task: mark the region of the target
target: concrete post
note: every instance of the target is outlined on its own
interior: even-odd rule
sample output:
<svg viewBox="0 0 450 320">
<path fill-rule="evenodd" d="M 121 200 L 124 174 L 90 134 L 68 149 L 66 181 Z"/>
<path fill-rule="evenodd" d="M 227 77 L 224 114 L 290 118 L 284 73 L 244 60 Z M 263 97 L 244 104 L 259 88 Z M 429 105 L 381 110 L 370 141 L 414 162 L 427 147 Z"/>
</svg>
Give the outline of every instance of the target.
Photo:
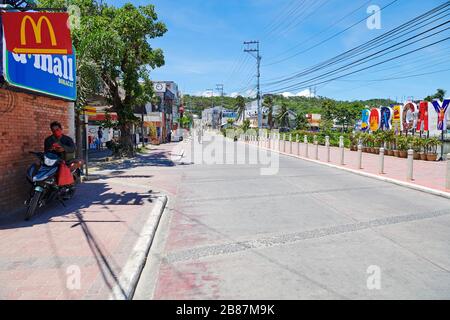
<svg viewBox="0 0 450 320">
<path fill-rule="evenodd" d="M 340 136 L 340 140 L 339 144 L 340 148 L 340 163 L 341 165 L 345 165 L 345 158 L 344 160 L 345 154 L 344 141 L 344 137 L 342 136 Z"/>
<path fill-rule="evenodd" d="M 448 154 L 447 155 L 447 168 L 446 172 L 447 170 L 446 177 L 446 188 L 450 190 L 450 153 Z"/>
<path fill-rule="evenodd" d="M 300 138 L 298 134 L 296 135 L 297 149 L 297 155 L 300 156 Z"/>
<path fill-rule="evenodd" d="M 382 146 L 382 148 L 380 148 L 379 161 L 379 174 L 384 174 L 384 160 L 385 150 Z"/>
<path fill-rule="evenodd" d="M 281 150 L 281 146 L 280 143 L 281 145 L 281 141 L 280 137 L 281 137 L 279 133 L 278 136 L 277 143 L 278 147 L 277 151 L 280 152 Z"/>
<path fill-rule="evenodd" d="M 362 164 L 362 146 L 360 143 L 358 146 L 358 159 L 357 157 L 358 161 L 358 170 L 363 169 Z"/>
<path fill-rule="evenodd" d="M 310 157 L 308 155 L 308 138 L 305 134 L 304 138 L 305 150 L 305 156 L 306 158 Z"/>
<path fill-rule="evenodd" d="M 330 154 L 331 151 L 330 146 L 330 138 L 331 137 L 327 136 L 325 138 L 325 145 L 327 150 L 326 154 L 327 152 L 327 157 L 326 161 L 329 162 L 331 161 Z"/>
<path fill-rule="evenodd" d="M 292 154 L 292 134 L 290 134 L 289 139 L 290 144 L 289 149 L 289 154 Z"/>
<path fill-rule="evenodd" d="M 407 180 L 410 181 L 414 180 L 413 177 L 413 173 L 414 151 L 411 149 L 409 149 L 408 152 L 408 157 L 407 162 L 408 160 L 407 175 Z"/>
<path fill-rule="evenodd" d="M 314 141 L 315 149 L 315 160 L 319 160 L 319 154 L 318 150 L 319 152 L 318 145 L 319 147 L 318 141 Z"/>
</svg>

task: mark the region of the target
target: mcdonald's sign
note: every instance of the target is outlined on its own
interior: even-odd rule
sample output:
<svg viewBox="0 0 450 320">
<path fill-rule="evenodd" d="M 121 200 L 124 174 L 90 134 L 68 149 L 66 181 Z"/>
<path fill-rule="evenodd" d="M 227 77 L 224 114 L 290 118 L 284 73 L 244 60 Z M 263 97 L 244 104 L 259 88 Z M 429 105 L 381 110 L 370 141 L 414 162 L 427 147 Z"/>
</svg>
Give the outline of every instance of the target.
<svg viewBox="0 0 450 320">
<path fill-rule="evenodd" d="M 16 12 L 4 12 L 2 15 L 2 20 L 4 36 L 6 43 L 7 51 L 17 54 L 46 54 L 65 55 L 72 54 L 72 44 L 70 30 L 68 20 L 70 16 L 66 13 Z"/>
</svg>

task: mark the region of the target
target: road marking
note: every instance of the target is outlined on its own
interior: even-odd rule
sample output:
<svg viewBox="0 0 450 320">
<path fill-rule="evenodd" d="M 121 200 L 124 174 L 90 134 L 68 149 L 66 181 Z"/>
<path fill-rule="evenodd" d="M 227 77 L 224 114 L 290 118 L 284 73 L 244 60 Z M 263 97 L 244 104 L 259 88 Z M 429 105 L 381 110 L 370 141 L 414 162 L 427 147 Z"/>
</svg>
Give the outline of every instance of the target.
<svg viewBox="0 0 450 320">
<path fill-rule="evenodd" d="M 301 241 L 321 238 L 375 228 L 409 222 L 417 221 L 450 215 L 450 209 L 430 212 L 382 218 L 368 221 L 334 226 L 326 228 L 322 228 L 306 231 L 269 237 L 265 237 L 257 239 L 216 245 L 206 246 L 172 253 L 163 258 L 164 263 L 174 263 L 184 261 L 196 260 L 213 256 L 223 255 L 236 253 L 254 249 L 262 249 L 277 246 L 289 245 Z"/>
</svg>

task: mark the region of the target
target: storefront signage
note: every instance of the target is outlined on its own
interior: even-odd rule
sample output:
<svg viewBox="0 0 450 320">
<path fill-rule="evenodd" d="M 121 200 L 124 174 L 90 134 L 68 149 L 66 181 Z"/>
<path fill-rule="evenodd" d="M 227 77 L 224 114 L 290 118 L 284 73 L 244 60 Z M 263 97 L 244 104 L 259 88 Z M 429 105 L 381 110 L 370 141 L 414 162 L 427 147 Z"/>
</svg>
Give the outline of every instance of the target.
<svg viewBox="0 0 450 320">
<path fill-rule="evenodd" d="M 72 54 L 72 44 L 70 30 L 68 21 L 69 17 L 68 13 L 28 12 L 4 12 L 2 15 L 4 35 L 6 43 L 7 51 L 18 54 Z"/>
</svg>

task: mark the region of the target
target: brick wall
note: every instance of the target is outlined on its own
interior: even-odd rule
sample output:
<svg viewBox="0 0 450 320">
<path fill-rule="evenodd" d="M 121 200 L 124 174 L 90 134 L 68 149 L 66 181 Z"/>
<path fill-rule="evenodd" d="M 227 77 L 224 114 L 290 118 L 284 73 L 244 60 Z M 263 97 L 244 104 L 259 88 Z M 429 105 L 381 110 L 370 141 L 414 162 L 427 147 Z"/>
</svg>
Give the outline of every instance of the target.
<svg viewBox="0 0 450 320">
<path fill-rule="evenodd" d="M 74 126 L 70 121 L 73 107 L 71 103 L 60 100 L 23 93 L 18 93 L 0 88 L 0 215 L 14 212 L 22 206 L 29 190 L 29 185 L 25 178 L 27 167 L 34 161 L 34 157 L 28 154 L 29 151 L 43 151 L 43 145 L 45 138 L 51 134 L 49 127 L 51 121 L 60 121 L 67 135 Z"/>
</svg>

